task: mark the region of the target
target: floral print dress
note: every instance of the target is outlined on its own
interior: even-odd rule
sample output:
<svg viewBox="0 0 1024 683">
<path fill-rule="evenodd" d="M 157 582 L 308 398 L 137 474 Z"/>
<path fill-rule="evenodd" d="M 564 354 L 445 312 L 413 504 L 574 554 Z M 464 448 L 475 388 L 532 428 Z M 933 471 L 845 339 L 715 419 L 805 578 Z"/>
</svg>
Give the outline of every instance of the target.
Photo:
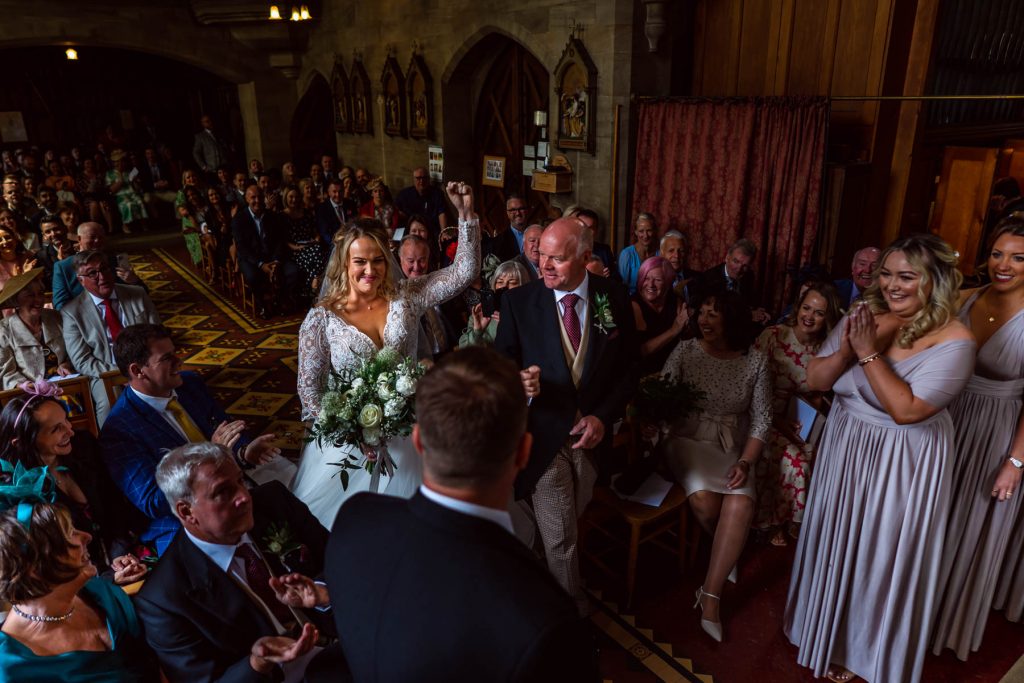
<svg viewBox="0 0 1024 683">
<path fill-rule="evenodd" d="M 791 325 L 779 324 L 765 329 L 755 343 L 755 347 L 766 354 L 773 386 L 772 405 L 774 421 L 763 453 L 755 467 L 758 494 L 757 507 L 753 524 L 754 528 L 765 529 L 780 527 L 787 523 L 800 524 L 804 513 L 813 457 L 812 449 L 805 444 L 795 443 L 778 429 L 778 425 L 785 425 L 791 418 L 788 413 L 793 395 L 808 397 L 813 394 L 807 386 L 807 366 L 820 348 L 820 343 L 808 345 L 800 344 Z"/>
</svg>

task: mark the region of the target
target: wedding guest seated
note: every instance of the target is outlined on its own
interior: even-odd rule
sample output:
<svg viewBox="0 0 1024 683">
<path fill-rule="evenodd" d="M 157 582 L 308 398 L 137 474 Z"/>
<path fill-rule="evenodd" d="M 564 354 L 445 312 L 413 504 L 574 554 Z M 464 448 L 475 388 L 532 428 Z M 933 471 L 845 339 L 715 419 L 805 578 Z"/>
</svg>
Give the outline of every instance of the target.
<svg viewBox="0 0 1024 683">
<path fill-rule="evenodd" d="M 73 263 L 73 257 L 70 256 L 54 264 L 52 286 L 54 310 L 59 310 L 69 301 L 82 293 L 83 287 Z M 76 234 L 78 238 L 78 253 L 89 251 L 105 251 L 107 243 L 106 231 L 100 223 L 86 222 L 77 226 Z M 110 268 L 114 274 L 116 283 L 124 285 L 135 285 L 145 289 L 145 285 L 131 267 L 126 258 L 119 258 L 114 252 L 107 252 L 106 257 Z"/>
<path fill-rule="evenodd" d="M 606 277 L 620 278 L 614 255 L 609 244 L 597 242 L 600 231 L 600 221 L 597 213 L 590 209 L 577 207 L 565 215 L 578 218 L 593 233 L 594 243 L 592 253 L 602 261 L 606 270 L 602 275 Z"/>
<path fill-rule="evenodd" d="M 737 292 L 720 291 L 709 295 L 698 305 L 698 337 L 681 342 L 666 361 L 663 372 L 672 379 L 693 383 L 704 395 L 697 412 L 670 426 L 665 445 L 666 458 L 676 480 L 686 493 L 690 507 L 702 528 L 714 538 L 708 570 L 702 586 L 697 590 L 695 607 L 701 608 L 701 628 L 719 643 L 723 636 L 719 615 L 721 592 L 744 547 L 754 510 L 755 490 L 751 470 L 760 456 L 771 425 L 771 385 L 766 358 L 761 352 L 750 348 L 750 312 Z"/>
<path fill-rule="evenodd" d="M 610 271 L 599 256 L 593 255 L 588 260 L 585 267 L 589 273 L 604 277 L 608 277 Z"/>
<path fill-rule="evenodd" d="M 113 346 L 118 370 L 129 380 L 101 429 L 100 438 L 104 461 L 118 487 L 150 521 L 141 538 L 155 545 L 161 555 L 180 526 L 165 497 L 160 494 L 155 477 L 157 466 L 165 451 L 190 443 L 210 441 L 224 446 L 235 453 L 240 467 L 247 469 L 268 461 L 281 453 L 270 442 L 275 436 L 267 433 L 250 441 L 243 434 L 244 420 L 231 421 L 206 388 L 201 378 L 193 372 L 181 372 L 182 361 L 176 354 L 170 332 L 159 324 L 138 324 L 124 328 Z"/>
<path fill-rule="evenodd" d="M 15 389 L 18 384 L 42 377 L 66 376 L 75 371 L 67 356 L 63 338 L 60 313 L 44 307 L 45 300 L 41 278 L 44 269 L 37 268 L 8 280 L 0 293 L 0 309 L 14 308 L 16 314 L 0 319 L 0 386 L 4 390 Z"/>
<path fill-rule="evenodd" d="M 337 644 L 323 649 L 317 646 L 318 632 L 334 633 L 327 587 L 308 578 L 321 572 L 327 533 L 309 510 L 277 481 L 249 491 L 244 484 L 242 473 L 228 449 L 221 445 L 207 442 L 186 444 L 165 455 L 155 472 L 159 487 L 182 527 L 135 599 L 147 642 L 157 654 L 162 671 L 172 683 L 200 681 L 346 681 L 344 664 Z M 275 542 L 282 542 L 293 553 L 282 550 Z M 348 592 L 347 585 L 335 590 Z"/>
<path fill-rule="evenodd" d="M 456 334 L 450 322 L 452 313 L 442 304 L 436 304 L 426 309 L 420 321 L 420 330 L 418 351 L 421 358 L 435 360 L 455 347 Z M 409 234 L 402 239 L 398 251 L 399 263 L 404 276 L 410 279 L 423 276 L 431 272 L 429 244 L 417 235 Z"/>
<path fill-rule="evenodd" d="M 98 425 L 102 425 L 110 408 L 101 375 L 105 372 L 115 369 L 113 350 L 114 343 L 125 327 L 144 322 L 159 324 L 159 317 L 146 291 L 139 287 L 117 284 L 106 255 L 99 251 L 81 251 L 71 259 L 84 291 L 65 305 L 61 311 L 63 336 L 69 359 L 76 371 L 91 378 L 91 390 Z"/>
<path fill-rule="evenodd" d="M 366 493 L 355 494 L 341 508 L 328 543 L 325 575 L 334 595 L 344 591 L 344 605 L 333 611 L 338 633 L 354 679 L 389 681 L 597 681 L 598 675 L 593 642 L 571 599 L 537 559 L 514 535 L 507 507 L 513 482 L 529 458 L 532 437 L 526 430 L 527 403 L 517 367 L 491 349 L 473 348 L 455 352 L 443 359 L 418 383 L 413 443 L 423 460 L 423 485 L 411 500 Z"/>
<path fill-rule="evenodd" d="M 677 230 L 669 230 L 662 237 L 659 244 L 659 254 L 666 259 L 674 270 L 674 274 L 671 286 L 674 292 L 690 304 L 689 291 L 689 282 L 699 274 L 699 273 L 688 268 L 687 263 L 689 252 L 689 243 L 686 235 Z"/>
<path fill-rule="evenodd" d="M 677 296 L 670 285 L 676 273 L 667 260 L 658 255 L 645 260 L 640 267 L 637 277 L 637 291 L 631 298 L 640 347 L 640 372 L 642 376 L 660 372 L 665 362 L 689 324 L 690 317 L 686 302 Z"/>
<path fill-rule="evenodd" d="M 878 247 L 868 246 L 855 252 L 851 264 L 851 278 L 838 280 L 834 283 L 839 295 L 840 303 L 844 310 L 849 309 L 856 300 L 871 286 L 881 251 Z"/>
<path fill-rule="evenodd" d="M 287 222 L 282 216 L 265 208 L 261 191 L 257 186 L 249 186 L 245 192 L 246 207 L 235 215 L 232 221 L 232 234 L 242 275 L 260 306 L 258 314 L 263 320 L 272 317 L 277 309 L 291 310 L 293 294 L 298 291 L 299 271 L 295 263 L 288 255 L 287 244 L 289 230 Z"/>
<path fill-rule="evenodd" d="M 12 465 L 20 464 L 24 468 L 48 467 L 56 485 L 54 501 L 68 508 L 74 528 L 88 533 L 92 538 L 87 544 L 91 561 L 118 584 L 130 584 L 143 577 L 147 570 L 132 553 L 137 535 L 145 521 L 129 504 L 113 482 L 103 465 L 96 439 L 88 432 L 75 432 L 67 418 L 67 407 L 60 399 L 60 386 L 42 380 L 35 383 L 22 383 L 25 395 L 11 399 L 0 414 L 0 458 Z"/>
<path fill-rule="evenodd" d="M 638 274 L 641 266 L 648 258 L 657 254 L 655 245 L 657 232 L 656 223 L 653 214 L 643 212 L 638 214 L 634 222 L 633 235 L 633 244 L 627 246 L 620 252 L 618 260 L 618 271 L 623 282 L 628 288 L 630 295 L 636 294 Z"/>
<path fill-rule="evenodd" d="M 26 492 L 34 476 L 46 476 L 41 471 L 31 472 L 12 482 L 8 473 L 0 491 L 0 549 L 0 601 L 11 603 L 11 609 L 0 628 L 0 678 L 6 681 L 62 681 L 68 683 L 100 681 L 115 683 L 148 683 L 159 680 L 159 673 L 145 644 L 136 614 L 127 593 L 97 575 L 87 548 L 91 540 L 89 533 L 76 529 L 66 508 L 52 503 L 53 486 L 44 486 L 38 494 Z"/>
<path fill-rule="evenodd" d="M 527 277 L 522 283 L 531 282 L 540 278 L 540 253 L 539 249 L 540 241 L 544 228 L 537 223 L 526 228 L 523 239 L 523 251 L 514 260 L 523 265 L 527 273 Z"/>
<path fill-rule="evenodd" d="M 389 190 L 382 180 L 374 177 L 366 186 L 371 199 L 360 206 L 359 215 L 364 217 L 375 218 L 381 222 L 388 231 L 389 236 L 393 235 L 394 230 L 398 227 L 398 211 L 393 201 Z M 350 182 L 355 183 L 354 179 Z"/>
<path fill-rule="evenodd" d="M 759 298 L 752 268 L 759 248 L 749 239 L 741 238 L 731 245 L 727 253 L 726 261 L 705 271 L 691 284 L 691 298 L 704 299 L 710 294 L 723 289 L 737 292 L 745 304 L 752 310 L 751 317 L 754 322 L 761 325 L 767 324 L 772 318 L 767 311 L 759 306 Z"/>
<path fill-rule="evenodd" d="M 74 244 L 68 239 L 66 229 L 59 216 L 55 215 L 42 218 L 40 222 L 40 227 L 43 237 L 43 246 L 35 253 L 36 266 L 43 268 L 43 281 L 46 287 L 50 287 L 53 280 L 53 271 L 56 263 L 74 254 Z"/>
<path fill-rule="evenodd" d="M 459 347 L 478 345 L 489 346 L 493 344 L 500 317 L 500 292 L 518 287 L 530 280 L 526 269 L 518 260 L 514 259 L 500 264 L 495 269 L 489 281 L 492 297 L 490 307 L 494 308 L 491 315 L 485 315 L 482 303 L 478 303 L 471 308 L 471 318 L 469 326 L 465 329 L 459 340 Z"/>
<path fill-rule="evenodd" d="M 325 192 L 327 199 L 316 207 L 315 214 L 317 229 L 320 238 L 325 247 L 330 249 L 333 244 L 333 237 L 352 217 L 351 207 L 345 207 L 342 198 L 342 182 L 337 179 L 333 179 L 328 182 Z"/>
<path fill-rule="evenodd" d="M 810 390 L 807 384 L 807 367 L 841 316 L 839 298 L 830 282 L 812 281 L 800 292 L 787 319 L 782 323 L 765 328 L 754 345 L 766 356 L 773 389 L 772 400 L 773 421 L 763 457 L 758 460 L 756 468 L 757 507 L 753 527 L 772 533 L 770 541 L 775 546 L 787 546 L 786 534 L 796 539 L 806 503 L 814 454 L 810 446 L 798 438 L 799 426 L 794 409 L 794 397 L 799 397 L 814 405 L 821 405 L 821 393 Z"/>
<path fill-rule="evenodd" d="M 287 221 L 289 230 L 287 245 L 291 256 L 300 271 L 304 289 L 299 298 L 303 299 L 316 298 L 326 265 L 326 249 L 317 237 L 314 214 L 304 207 L 299 190 L 294 186 L 288 186 L 281 191 L 284 208 L 282 214 Z"/>
<path fill-rule="evenodd" d="M 6 227 L 0 227 L 0 286 L 15 277 L 31 270 L 36 267 L 36 260 L 23 246 L 16 233 Z"/>
<path fill-rule="evenodd" d="M 449 226 L 447 211 L 447 202 L 443 191 L 432 183 L 427 169 L 423 167 L 418 167 L 413 170 L 413 185 L 402 189 L 398 194 L 395 200 L 395 204 L 404 215 L 410 217 L 414 215 L 422 216 L 425 221 L 430 235 L 437 236 L 445 228 Z"/>
<path fill-rule="evenodd" d="M 52 217 L 56 218 L 59 207 L 59 203 L 56 191 L 52 188 L 44 186 L 39 190 L 37 198 L 39 209 L 30 219 L 31 231 L 35 234 L 42 235 L 41 222 L 45 219 Z M 44 236 L 41 243 L 47 243 Z"/>
</svg>

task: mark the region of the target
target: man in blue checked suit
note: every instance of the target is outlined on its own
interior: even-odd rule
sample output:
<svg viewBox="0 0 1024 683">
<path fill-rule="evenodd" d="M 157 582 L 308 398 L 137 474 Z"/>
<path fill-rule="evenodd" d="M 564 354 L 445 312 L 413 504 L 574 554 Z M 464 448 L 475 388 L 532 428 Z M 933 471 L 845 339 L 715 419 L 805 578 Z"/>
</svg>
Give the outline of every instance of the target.
<svg viewBox="0 0 1024 683">
<path fill-rule="evenodd" d="M 201 378 L 192 372 L 183 372 L 169 331 L 161 325 L 139 324 L 123 328 L 114 345 L 114 356 L 119 369 L 128 379 L 128 384 L 110 412 L 100 434 L 103 457 L 113 479 L 131 502 L 152 521 L 141 540 L 155 544 L 158 554 L 163 552 L 180 526 L 155 479 L 156 466 L 166 452 L 190 442 L 212 441 L 231 449 L 243 470 L 268 461 L 280 453 L 271 443 L 274 434 L 266 434 L 249 441 L 242 432 L 246 424 L 241 420 L 231 421 L 206 388 Z"/>
</svg>

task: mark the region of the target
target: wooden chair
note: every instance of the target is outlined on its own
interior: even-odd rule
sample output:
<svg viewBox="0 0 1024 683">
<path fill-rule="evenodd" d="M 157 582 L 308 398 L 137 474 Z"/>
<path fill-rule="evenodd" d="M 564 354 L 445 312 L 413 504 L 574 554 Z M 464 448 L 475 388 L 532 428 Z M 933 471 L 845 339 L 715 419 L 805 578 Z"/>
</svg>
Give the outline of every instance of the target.
<svg viewBox="0 0 1024 683">
<path fill-rule="evenodd" d="M 114 406 L 123 391 L 124 386 L 128 383 L 128 379 L 118 370 L 112 370 L 103 373 L 100 375 L 111 409 Z"/>
<path fill-rule="evenodd" d="M 686 561 L 686 535 L 688 508 L 683 490 L 674 484 L 661 504 L 657 508 L 620 498 L 609 486 L 596 486 L 591 502 L 580 521 L 580 549 L 582 556 L 613 578 L 621 575 L 604 560 L 608 554 L 625 545 L 627 556 L 625 578 L 625 608 L 631 607 L 634 593 L 639 549 L 641 545 L 649 542 L 677 556 L 679 569 L 683 571 Z M 613 439 L 613 448 L 626 450 L 627 462 L 634 462 L 638 457 L 640 438 L 638 426 L 627 418 Z M 600 548 L 592 548 L 595 533 L 606 541 Z M 662 540 L 666 536 L 675 536 L 671 544 Z"/>
<path fill-rule="evenodd" d="M 90 387 L 91 382 L 89 377 L 82 375 L 76 377 L 57 381 L 63 392 L 63 399 L 69 410 L 68 419 L 74 429 L 89 431 L 93 436 L 98 437 L 99 431 L 95 408 L 92 397 Z M 14 398 L 25 395 L 24 391 L 20 389 L 14 389 L 0 392 L 0 407 L 4 406 Z"/>
</svg>

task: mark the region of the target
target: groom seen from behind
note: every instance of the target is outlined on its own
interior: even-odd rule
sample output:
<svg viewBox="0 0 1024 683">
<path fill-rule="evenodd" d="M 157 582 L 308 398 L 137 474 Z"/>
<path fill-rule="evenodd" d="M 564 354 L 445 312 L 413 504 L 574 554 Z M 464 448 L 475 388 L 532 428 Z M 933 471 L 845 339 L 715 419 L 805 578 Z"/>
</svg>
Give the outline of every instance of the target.
<svg viewBox="0 0 1024 683">
<path fill-rule="evenodd" d="M 609 442 L 613 423 L 620 417 L 636 383 L 635 370 L 638 355 L 632 310 L 625 288 L 610 279 L 588 273 L 586 266 L 592 255 L 593 233 L 577 218 L 558 219 L 545 229 L 540 241 L 540 270 L 542 279 L 508 291 L 503 298 L 495 348 L 514 360 L 521 369 L 524 388 L 531 399 L 528 428 L 534 439 L 530 460 L 515 482 L 516 499 L 531 500 L 549 569 L 575 600 L 581 615 L 591 610 L 578 573 L 577 519 L 589 502 L 597 475 L 591 451 Z"/>
<path fill-rule="evenodd" d="M 512 533 L 507 504 L 513 481 L 528 461 L 532 438 L 526 431 L 526 400 L 515 365 L 488 348 L 470 347 L 445 357 L 418 383 L 413 444 L 423 460 L 423 485 L 411 500 L 366 493 L 356 495 L 342 506 L 328 543 L 324 572 L 333 593 L 343 596 L 344 608 L 334 611 L 338 632 L 355 681 L 397 681 L 595 681 L 597 670 L 592 638 L 568 596 Z"/>
</svg>

